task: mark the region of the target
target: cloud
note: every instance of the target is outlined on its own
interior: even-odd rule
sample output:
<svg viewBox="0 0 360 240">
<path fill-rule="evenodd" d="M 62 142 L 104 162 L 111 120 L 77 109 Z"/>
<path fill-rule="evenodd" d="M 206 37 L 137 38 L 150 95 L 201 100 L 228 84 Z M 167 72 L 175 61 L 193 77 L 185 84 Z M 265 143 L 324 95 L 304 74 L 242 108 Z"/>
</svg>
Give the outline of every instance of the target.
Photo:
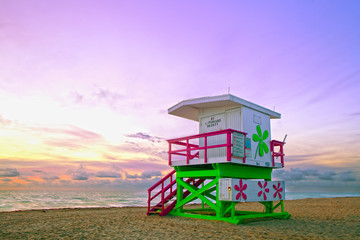
<svg viewBox="0 0 360 240">
<path fill-rule="evenodd" d="M 44 141 L 45 144 L 50 146 L 59 147 L 70 149 L 77 149 L 82 148 L 82 145 L 78 143 L 81 141 L 79 141 L 68 139 L 49 139 Z"/>
<path fill-rule="evenodd" d="M 153 136 L 151 136 L 145 133 L 137 132 L 139 133 L 126 135 L 126 137 L 142 139 L 147 140 L 151 142 L 155 142 L 160 143 L 163 139 L 164 138 Z"/>
<path fill-rule="evenodd" d="M 1 181 L 6 182 L 10 182 L 13 180 L 9 178 L 3 178 L 1 179 L 0 180 Z"/>
<path fill-rule="evenodd" d="M 84 92 L 72 91 L 67 95 L 69 99 L 72 104 L 81 104 L 91 106 L 97 105 L 103 103 L 104 103 L 109 106 L 113 109 L 117 109 L 120 105 L 125 96 L 117 92 L 95 86 L 95 87 L 96 88 L 89 92 L 83 93 Z"/>
<path fill-rule="evenodd" d="M 72 170 L 68 170 L 68 173 L 72 174 L 71 175 L 71 179 L 73 180 L 77 180 L 81 181 L 88 180 L 88 179 L 90 175 L 83 166 L 82 163 L 79 168 L 74 171 Z"/>
<path fill-rule="evenodd" d="M 286 158 L 286 162 L 301 162 L 311 160 L 315 158 L 324 156 L 333 154 L 336 152 L 334 151 L 328 151 L 324 152 L 311 154 L 291 155 L 287 155 Z"/>
<path fill-rule="evenodd" d="M 74 173 L 72 177 L 72 180 L 80 180 L 80 181 L 84 180 L 88 180 L 88 174 L 84 172 L 77 172 L 79 173 Z"/>
<path fill-rule="evenodd" d="M 83 102 L 84 98 L 84 96 L 75 91 L 71 92 L 70 92 L 69 96 L 73 103 L 79 103 Z"/>
<path fill-rule="evenodd" d="M 81 128 L 70 125 L 67 126 L 69 127 L 62 129 L 60 129 L 62 133 L 70 135 L 78 138 L 85 139 L 102 139 L 102 136 L 98 134 L 91 131 L 86 130 Z"/>
<path fill-rule="evenodd" d="M 316 169 L 307 169 L 291 168 L 290 171 L 283 170 L 283 169 L 274 171 L 273 174 L 274 177 L 277 178 L 284 180 L 303 180 L 307 178 L 307 177 L 316 176 L 318 175 L 318 170 Z"/>
<path fill-rule="evenodd" d="M 13 168 L 6 168 L 4 169 L 0 169 L 0 177 L 18 177 L 19 175 L 19 171 L 18 173 L 17 169 Z"/>
<path fill-rule="evenodd" d="M 4 118 L 2 117 L 4 116 L 0 115 L 0 123 L 1 125 L 6 126 L 12 124 L 12 121 Z"/>
<path fill-rule="evenodd" d="M 304 169 L 296 168 L 292 168 L 289 170 L 284 170 L 282 169 L 273 171 L 273 177 L 279 179 L 288 181 L 311 180 L 327 180 L 350 181 L 355 181 L 356 179 L 355 175 L 357 175 L 352 170 L 341 172 L 337 172 L 333 170 L 320 171 L 317 169 L 312 168 Z"/>
<path fill-rule="evenodd" d="M 323 86 L 320 90 L 316 92 L 316 96 L 312 97 L 306 104 L 306 105 L 311 104 L 313 104 L 324 100 L 333 97 L 340 92 L 346 90 L 352 85 L 358 81 L 358 77 L 360 73 L 360 71 L 356 69 L 356 71 L 346 75 L 341 78 L 337 79 L 334 81 L 330 82 L 328 86 Z"/>
<path fill-rule="evenodd" d="M 104 101 L 110 105 L 110 106 L 114 107 L 118 102 L 120 100 L 124 98 L 124 96 L 118 93 L 105 89 L 100 88 L 95 92 L 92 94 L 97 97 L 100 100 Z"/>
<path fill-rule="evenodd" d="M 354 113 L 350 113 L 349 116 L 360 116 L 360 112 L 352 112 Z"/>
<path fill-rule="evenodd" d="M 150 159 L 143 160 L 145 159 L 138 159 L 136 160 L 125 160 L 122 162 L 117 162 L 113 163 L 113 167 L 118 170 L 125 169 L 135 171 L 143 170 L 147 169 L 158 170 L 167 170 L 171 171 L 172 169 L 167 165 L 168 163 L 166 159 L 162 162 Z"/>
<path fill-rule="evenodd" d="M 54 180 L 61 179 L 57 176 L 42 176 L 44 177 L 40 177 L 44 180 L 48 180 L 53 181 Z"/>
<path fill-rule="evenodd" d="M 356 181 L 356 176 L 355 172 L 351 171 L 353 170 L 347 170 L 349 171 L 340 172 L 338 175 L 340 180 L 343 181 L 349 182 L 352 181 Z"/>
<path fill-rule="evenodd" d="M 334 178 L 337 174 L 336 172 L 332 171 L 324 171 L 326 172 L 319 173 L 318 177 L 319 177 L 320 180 L 333 180 Z"/>
<path fill-rule="evenodd" d="M 142 143 L 126 142 L 123 144 L 117 146 L 111 145 L 107 145 L 108 149 L 112 152 L 123 152 L 140 153 L 143 155 L 147 155 L 147 158 L 158 159 L 154 161 L 158 161 L 160 160 L 165 162 L 168 157 L 168 156 L 167 152 L 163 149 L 167 149 L 167 147 L 164 142 L 159 143 L 155 143 L 148 141 Z"/>
<path fill-rule="evenodd" d="M 285 180 L 286 187 L 287 191 L 294 192 L 310 192 L 314 191 L 321 192 L 358 192 L 360 185 L 356 178 L 356 173 L 352 170 L 337 172 L 334 170 L 325 170 L 312 168 L 304 169 L 297 168 L 293 168 L 289 170 L 280 169 L 282 170 L 273 170 L 273 180 Z"/>
<path fill-rule="evenodd" d="M 54 127 L 30 127 L 28 128 L 37 132 L 43 132 L 49 134 L 53 134 L 61 136 L 63 140 L 63 136 L 60 135 L 70 136 L 79 140 L 101 140 L 102 136 L 101 135 L 94 132 L 90 131 L 71 125 L 64 125 L 66 126 Z"/>
<path fill-rule="evenodd" d="M 95 176 L 99 178 L 122 178 L 122 174 L 118 173 L 119 172 L 107 171 L 100 171 L 96 173 Z"/>
<path fill-rule="evenodd" d="M 48 181 L 51 181 L 61 179 L 57 176 L 52 174 L 48 174 L 48 173 L 42 170 L 34 169 L 36 170 L 32 170 L 32 172 L 37 173 L 39 174 L 41 179 Z"/>
<path fill-rule="evenodd" d="M 136 174 L 132 175 L 128 174 L 126 176 L 127 179 L 150 179 L 154 177 L 161 177 L 162 175 L 160 171 L 145 171 L 140 174 L 142 175 Z"/>
</svg>

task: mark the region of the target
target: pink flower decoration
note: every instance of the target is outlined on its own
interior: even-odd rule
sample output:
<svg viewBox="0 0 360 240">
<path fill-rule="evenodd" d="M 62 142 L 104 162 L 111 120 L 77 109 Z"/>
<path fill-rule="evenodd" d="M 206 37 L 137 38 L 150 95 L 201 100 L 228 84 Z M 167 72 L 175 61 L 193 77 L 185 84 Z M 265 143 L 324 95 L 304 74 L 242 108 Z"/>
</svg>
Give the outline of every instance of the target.
<svg viewBox="0 0 360 240">
<path fill-rule="evenodd" d="M 237 185 L 234 186 L 235 190 L 239 191 L 239 192 L 236 196 L 236 200 L 238 200 L 242 197 L 245 201 L 247 198 L 247 197 L 245 193 L 242 191 L 246 190 L 247 186 L 247 184 L 244 184 L 244 186 L 241 178 L 239 181 L 239 186 Z"/>
<path fill-rule="evenodd" d="M 283 196 L 279 193 L 283 191 L 283 188 L 280 187 L 280 182 L 276 185 L 278 186 L 274 185 L 273 184 L 273 188 L 274 188 L 276 192 L 274 193 L 274 197 L 275 199 L 276 195 L 279 195 L 279 199 L 283 198 L 281 197 Z"/>
<path fill-rule="evenodd" d="M 266 188 L 267 184 L 266 180 L 263 186 L 262 185 L 262 184 L 259 180 L 258 184 L 261 189 L 262 189 L 264 190 L 260 190 L 258 193 L 258 197 L 262 196 L 261 195 L 262 193 L 265 201 L 267 199 L 266 194 L 267 193 L 269 192 L 269 188 Z"/>
</svg>

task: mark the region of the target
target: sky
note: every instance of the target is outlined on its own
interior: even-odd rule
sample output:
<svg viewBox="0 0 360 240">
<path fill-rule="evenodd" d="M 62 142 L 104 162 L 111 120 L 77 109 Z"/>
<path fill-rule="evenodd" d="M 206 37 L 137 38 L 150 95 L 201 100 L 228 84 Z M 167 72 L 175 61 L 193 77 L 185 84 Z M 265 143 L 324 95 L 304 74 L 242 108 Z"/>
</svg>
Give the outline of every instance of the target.
<svg viewBox="0 0 360 240">
<path fill-rule="evenodd" d="M 167 109 L 185 99 L 229 93 L 281 113 L 282 118 L 271 122 L 272 139 L 282 140 L 287 133 L 285 149 L 285 169 L 273 171 L 273 178 L 286 181 L 288 191 L 329 191 L 360 192 L 360 1 L 166 1 L 116 1 L 0 0 L 0 189 L 17 190 L 106 190 L 145 189 L 173 169 L 167 165 L 167 139 L 197 134 L 199 123 L 167 114 Z"/>
</svg>

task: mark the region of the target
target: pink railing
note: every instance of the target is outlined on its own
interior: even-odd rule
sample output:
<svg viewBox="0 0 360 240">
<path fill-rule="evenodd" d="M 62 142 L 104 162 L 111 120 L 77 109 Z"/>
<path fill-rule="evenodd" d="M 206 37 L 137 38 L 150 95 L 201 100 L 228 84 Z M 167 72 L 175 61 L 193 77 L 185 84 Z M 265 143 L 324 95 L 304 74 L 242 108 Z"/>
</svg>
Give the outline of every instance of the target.
<svg viewBox="0 0 360 240">
<path fill-rule="evenodd" d="M 284 157 L 285 155 L 283 149 L 283 144 L 284 146 L 285 142 L 283 142 L 275 140 L 271 140 L 270 143 L 270 150 L 272 154 L 272 165 L 275 166 L 275 158 L 277 159 L 279 156 L 281 161 L 282 167 L 284 167 Z M 277 152 L 275 152 L 275 147 L 279 147 L 279 151 Z"/>
<path fill-rule="evenodd" d="M 169 152 L 168 150 L 169 157 L 169 165 L 171 165 L 172 159 L 172 155 L 178 155 L 186 157 L 186 162 L 188 165 L 190 160 L 195 158 L 199 158 L 199 151 L 204 149 L 204 163 L 207 163 L 208 157 L 208 149 L 219 148 L 226 147 L 226 156 L 227 161 L 231 161 L 232 154 L 231 149 L 233 145 L 231 142 L 231 137 L 233 132 L 235 132 L 246 135 L 247 133 L 242 132 L 231 129 L 222 130 L 206 133 L 200 134 L 184 137 L 173 139 L 167 140 L 169 144 Z M 226 135 L 226 143 L 222 144 L 212 145 L 208 146 L 208 137 L 215 136 L 219 135 Z M 193 144 L 190 143 L 190 140 L 204 138 L 204 146 L 200 147 L 199 145 Z M 172 150 L 172 145 L 176 145 L 186 147 L 176 150 Z M 246 156 L 243 156 L 243 162 L 245 163 Z M 244 154 L 245 152 L 245 142 L 244 144 Z M 194 153 L 194 151 L 198 151 Z"/>
<path fill-rule="evenodd" d="M 157 205 L 152 208 L 161 207 L 161 212 L 165 212 L 164 211 L 165 202 L 176 194 L 176 190 L 173 189 L 173 187 L 176 183 L 176 180 L 175 175 L 176 171 L 174 170 L 168 174 L 151 187 L 148 190 L 148 214 L 150 214 L 151 210 L 153 210 L 151 207 L 151 201 L 153 200 L 161 194 L 161 202 Z M 159 187 L 160 186 L 161 186 L 161 190 L 151 196 L 152 191 Z M 170 182 L 168 185 L 164 186 L 164 182 L 168 180 L 169 178 Z M 165 197 L 165 193 L 170 189 L 170 191 L 169 195 Z"/>
</svg>

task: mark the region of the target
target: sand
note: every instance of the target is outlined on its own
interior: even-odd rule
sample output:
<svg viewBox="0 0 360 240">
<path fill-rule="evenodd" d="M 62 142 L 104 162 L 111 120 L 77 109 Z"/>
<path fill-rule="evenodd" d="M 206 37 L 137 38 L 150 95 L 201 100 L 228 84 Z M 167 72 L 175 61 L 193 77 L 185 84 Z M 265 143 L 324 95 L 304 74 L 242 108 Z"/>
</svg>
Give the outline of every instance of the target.
<svg viewBox="0 0 360 240">
<path fill-rule="evenodd" d="M 288 219 L 272 219 L 252 220 L 243 224 L 235 225 L 227 222 L 168 216 L 162 217 L 155 215 L 146 216 L 146 208 L 135 207 L 117 208 L 56 209 L 52 210 L 46 210 L 7 212 L 0 213 L 0 239 L 297 239 L 360 239 L 360 198 L 330 198 L 323 199 L 288 200 L 284 202 L 285 208 L 292 216 Z M 263 211 L 263 206 L 258 203 L 241 203 L 236 206 L 240 209 Z"/>
</svg>

